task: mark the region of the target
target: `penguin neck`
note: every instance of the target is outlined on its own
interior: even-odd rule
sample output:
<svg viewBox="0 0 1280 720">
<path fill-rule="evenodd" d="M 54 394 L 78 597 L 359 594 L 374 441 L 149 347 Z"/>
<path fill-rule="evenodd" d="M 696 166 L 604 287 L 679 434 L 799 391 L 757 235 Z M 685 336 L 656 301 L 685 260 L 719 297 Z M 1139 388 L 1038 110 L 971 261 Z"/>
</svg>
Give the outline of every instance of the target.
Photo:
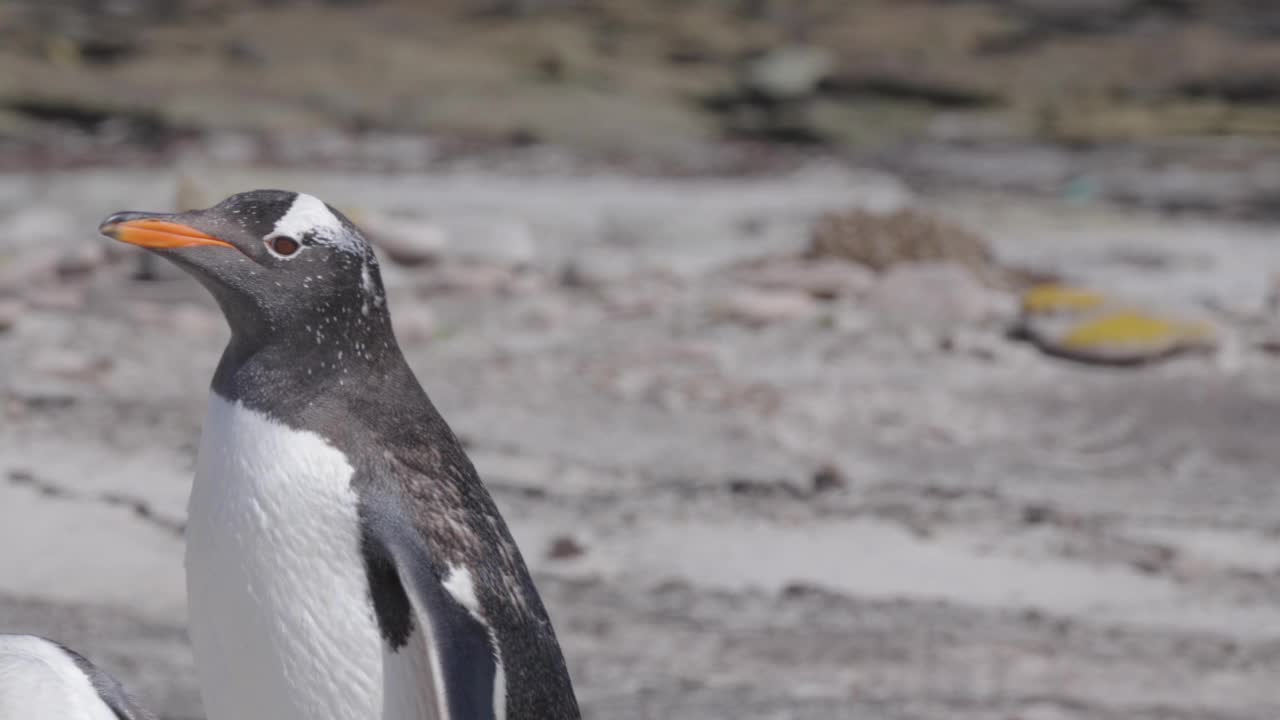
<svg viewBox="0 0 1280 720">
<path fill-rule="evenodd" d="M 408 367 L 393 333 L 386 308 L 384 304 L 365 312 L 362 306 L 351 311 L 291 318 L 287 323 L 251 324 L 232 323 L 232 334 L 219 363 L 212 382 L 212 390 L 221 397 L 285 419 L 295 410 L 310 404 L 322 395 L 349 391 L 359 393 L 363 385 L 387 380 L 404 372 Z"/>
</svg>

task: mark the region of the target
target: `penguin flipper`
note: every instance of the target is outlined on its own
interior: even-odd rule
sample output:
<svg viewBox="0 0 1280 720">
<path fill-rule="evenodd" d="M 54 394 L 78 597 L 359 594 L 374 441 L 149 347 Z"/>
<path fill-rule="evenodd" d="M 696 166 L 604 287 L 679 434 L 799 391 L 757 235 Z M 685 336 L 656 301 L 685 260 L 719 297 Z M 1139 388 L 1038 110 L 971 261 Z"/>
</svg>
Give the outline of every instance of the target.
<svg viewBox="0 0 1280 720">
<path fill-rule="evenodd" d="M 386 650 L 398 654 L 419 653 L 425 657 L 430 677 L 413 678 L 412 687 L 386 688 L 388 703 L 429 705 L 439 720 L 502 720 L 505 716 L 505 690 L 500 687 L 502 671 L 489 629 L 485 623 L 451 594 L 419 530 L 389 498 L 371 499 L 362 504 L 361 515 L 364 527 L 363 548 L 370 580 L 370 591 Z"/>
</svg>

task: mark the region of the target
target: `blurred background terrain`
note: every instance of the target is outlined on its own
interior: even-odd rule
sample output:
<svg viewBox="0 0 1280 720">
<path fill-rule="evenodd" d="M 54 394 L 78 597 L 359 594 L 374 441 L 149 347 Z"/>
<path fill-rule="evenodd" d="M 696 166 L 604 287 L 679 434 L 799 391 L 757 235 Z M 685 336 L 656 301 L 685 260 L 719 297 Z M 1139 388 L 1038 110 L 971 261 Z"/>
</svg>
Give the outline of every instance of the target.
<svg viewBox="0 0 1280 720">
<path fill-rule="evenodd" d="M 315 193 L 350 215 L 379 246 L 398 334 L 418 374 L 471 453 L 519 540 L 558 627 L 587 716 L 594 718 L 836 718 L 926 720 L 1271 720 L 1280 714 L 1280 536 L 1277 275 L 1280 262 L 1280 6 L 1256 0 L 297 0 L 0 0 L 0 631 L 38 631 L 72 645 L 115 673 L 167 718 L 202 718 L 185 633 L 182 539 L 187 491 L 207 386 L 227 331 L 206 293 L 175 270 L 94 235 L 109 211 L 203 207 L 246 188 L 281 187 Z"/>
</svg>

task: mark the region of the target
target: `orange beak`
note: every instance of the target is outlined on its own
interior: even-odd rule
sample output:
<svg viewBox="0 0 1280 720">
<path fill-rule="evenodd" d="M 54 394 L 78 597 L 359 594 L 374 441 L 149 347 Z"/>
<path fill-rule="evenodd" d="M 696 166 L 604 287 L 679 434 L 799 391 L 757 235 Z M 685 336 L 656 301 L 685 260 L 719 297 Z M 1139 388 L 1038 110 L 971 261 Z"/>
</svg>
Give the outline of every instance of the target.
<svg viewBox="0 0 1280 720">
<path fill-rule="evenodd" d="M 217 246 L 235 249 L 232 245 L 186 225 L 152 218 L 124 219 L 119 214 L 108 219 L 99 228 L 100 233 L 120 241 L 150 249 L 174 249 L 201 246 Z"/>
</svg>

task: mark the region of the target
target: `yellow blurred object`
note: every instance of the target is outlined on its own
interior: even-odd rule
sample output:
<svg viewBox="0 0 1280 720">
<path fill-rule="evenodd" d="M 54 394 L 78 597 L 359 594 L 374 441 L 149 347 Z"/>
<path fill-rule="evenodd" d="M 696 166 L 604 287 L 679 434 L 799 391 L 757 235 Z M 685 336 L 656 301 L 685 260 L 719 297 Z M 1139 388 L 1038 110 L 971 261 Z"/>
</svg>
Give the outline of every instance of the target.
<svg viewBox="0 0 1280 720">
<path fill-rule="evenodd" d="M 1021 299 L 1020 333 L 1047 353 L 1087 362 L 1110 364 L 1135 364 L 1157 359 L 1188 350 L 1213 348 L 1218 342 L 1217 331 L 1211 323 L 1177 310 L 1124 300 L 1099 291 L 1062 284 L 1042 284 L 1026 291 Z"/>
<path fill-rule="evenodd" d="M 1090 290 L 1053 283 L 1034 286 L 1023 293 L 1021 300 L 1021 308 L 1024 313 L 1042 313 L 1079 312 L 1101 307 L 1106 301 L 1106 297 L 1100 293 Z"/>
<path fill-rule="evenodd" d="M 1077 324 L 1061 338 L 1060 343 L 1066 349 L 1085 350 L 1111 345 L 1163 347 L 1172 343 L 1197 342 L 1213 337 L 1213 329 L 1206 324 L 1181 322 L 1133 311 L 1118 311 L 1087 319 Z"/>
</svg>

